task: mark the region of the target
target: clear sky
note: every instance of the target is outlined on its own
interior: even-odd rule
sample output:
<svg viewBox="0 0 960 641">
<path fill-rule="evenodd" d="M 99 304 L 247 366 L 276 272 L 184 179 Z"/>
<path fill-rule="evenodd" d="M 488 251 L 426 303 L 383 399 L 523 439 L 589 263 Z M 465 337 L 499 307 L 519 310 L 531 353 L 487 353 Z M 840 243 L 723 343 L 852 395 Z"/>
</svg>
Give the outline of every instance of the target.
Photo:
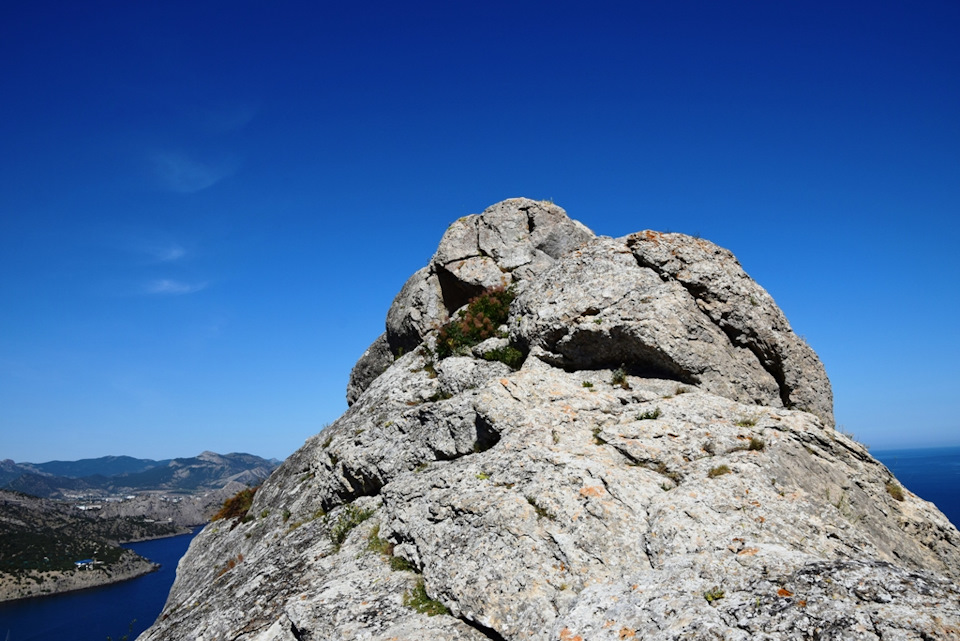
<svg viewBox="0 0 960 641">
<path fill-rule="evenodd" d="M 117 454 L 159 458 L 238 450 L 282 459 L 345 410 L 344 390 L 351 366 L 383 328 L 385 313 L 406 277 L 427 262 L 449 222 L 511 196 L 551 199 L 599 234 L 617 236 L 648 228 L 697 234 L 732 250 L 819 354 L 833 382 L 838 424 L 875 448 L 958 445 L 960 221 L 960 3 L 946 2 L 677 1 L 629 2 L 277 2 L 178 0 L 160 2 L 11 0 L 0 11 L 0 458 L 36 462 Z"/>
</svg>

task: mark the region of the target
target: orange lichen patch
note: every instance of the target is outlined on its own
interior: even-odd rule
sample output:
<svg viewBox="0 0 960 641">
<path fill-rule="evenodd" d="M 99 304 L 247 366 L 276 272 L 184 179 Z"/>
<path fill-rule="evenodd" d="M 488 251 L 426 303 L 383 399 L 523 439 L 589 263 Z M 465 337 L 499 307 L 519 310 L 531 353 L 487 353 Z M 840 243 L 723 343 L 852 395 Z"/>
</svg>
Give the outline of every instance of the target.
<svg viewBox="0 0 960 641">
<path fill-rule="evenodd" d="M 689 495 L 692 498 L 697 498 L 697 496 L 698 496 L 696 492 L 690 492 Z"/>
<path fill-rule="evenodd" d="M 619 639 L 623 640 L 624 639 L 633 639 L 636 635 L 636 631 L 625 627 L 623 627 L 619 632 Z"/>
<path fill-rule="evenodd" d="M 746 548 L 738 552 L 738 555 L 743 556 L 752 556 L 756 554 L 760 550 L 754 546 L 750 548 Z"/>
<path fill-rule="evenodd" d="M 807 605 L 807 601 L 805 600 L 799 600 L 796 605 L 798 606 L 796 607 L 805 608 Z"/>
<path fill-rule="evenodd" d="M 788 597 L 793 596 L 793 593 L 788 590 L 784 588 L 780 588 L 777 593 L 778 596 L 783 597 Z"/>
<path fill-rule="evenodd" d="M 575 635 L 570 629 L 565 627 L 560 632 L 560 641 L 584 641 L 580 635 Z"/>
<path fill-rule="evenodd" d="M 759 501 L 753 500 L 748 503 L 756 507 L 760 507 L 761 505 Z"/>
<path fill-rule="evenodd" d="M 579 492 L 580 495 L 586 497 L 592 497 L 597 498 L 601 496 L 606 493 L 605 489 L 601 486 L 584 486 Z"/>
<path fill-rule="evenodd" d="M 614 625 L 615 625 L 616 621 L 614 620 L 608 620 L 603 624 L 603 628 L 608 628 Z"/>
<path fill-rule="evenodd" d="M 662 236 L 662 233 L 650 230 L 646 230 L 641 233 L 644 238 L 649 241 L 658 242 Z"/>
<path fill-rule="evenodd" d="M 765 517 L 759 516 L 761 517 L 757 517 L 756 521 L 762 524 L 763 523 L 766 521 Z"/>
<path fill-rule="evenodd" d="M 507 387 L 509 387 L 508 386 L 510 382 L 509 380 L 505 378 L 501 378 L 499 381 L 502 386 Z"/>
</svg>

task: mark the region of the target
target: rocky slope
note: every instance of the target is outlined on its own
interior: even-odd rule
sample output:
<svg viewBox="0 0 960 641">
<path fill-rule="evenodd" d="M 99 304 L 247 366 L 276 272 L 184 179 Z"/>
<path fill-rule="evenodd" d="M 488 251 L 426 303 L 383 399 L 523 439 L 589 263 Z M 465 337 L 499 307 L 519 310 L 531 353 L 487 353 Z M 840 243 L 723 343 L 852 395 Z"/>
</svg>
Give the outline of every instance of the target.
<svg viewBox="0 0 960 641">
<path fill-rule="evenodd" d="M 795 335 L 768 293 L 748 277 L 730 253 L 702 239 L 646 231 L 619 239 L 597 237 L 552 204 L 514 198 L 451 224 L 429 264 L 410 278 L 388 311 L 386 330 L 356 364 L 348 389 L 349 411 L 284 462 L 257 493 L 246 519 L 210 524 L 191 544 L 162 615 L 141 639 L 243 639 L 247 640 L 392 639 L 928 639 L 960 639 L 960 534 L 934 506 L 909 493 L 860 445 L 832 429 L 832 395 L 824 369 L 811 349 Z M 496 335 L 472 346 L 450 337 L 484 325 L 484 315 L 465 303 L 489 287 L 512 286 L 509 314 Z"/>
</svg>

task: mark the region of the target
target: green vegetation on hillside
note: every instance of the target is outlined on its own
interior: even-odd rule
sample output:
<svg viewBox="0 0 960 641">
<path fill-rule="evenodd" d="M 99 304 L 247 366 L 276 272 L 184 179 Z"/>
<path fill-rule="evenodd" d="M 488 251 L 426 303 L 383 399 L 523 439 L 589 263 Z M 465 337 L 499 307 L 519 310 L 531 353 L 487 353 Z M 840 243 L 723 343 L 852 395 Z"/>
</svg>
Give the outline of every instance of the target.
<svg viewBox="0 0 960 641">
<path fill-rule="evenodd" d="M 72 570 L 78 560 L 94 559 L 108 565 L 117 561 L 124 551 L 116 542 L 176 534 L 178 530 L 174 524 L 146 522 L 141 518 L 122 517 L 104 518 L 79 513 L 70 505 L 11 492 L 0 491 L 0 573 L 15 574 L 28 570 Z"/>
</svg>

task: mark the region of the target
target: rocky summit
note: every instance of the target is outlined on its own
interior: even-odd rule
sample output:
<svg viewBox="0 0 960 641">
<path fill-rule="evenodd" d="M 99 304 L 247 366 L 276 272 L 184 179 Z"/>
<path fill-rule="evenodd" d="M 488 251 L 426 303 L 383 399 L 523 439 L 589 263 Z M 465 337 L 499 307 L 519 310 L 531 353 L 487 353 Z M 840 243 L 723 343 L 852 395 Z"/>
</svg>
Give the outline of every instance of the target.
<svg viewBox="0 0 960 641">
<path fill-rule="evenodd" d="M 621 238 L 597 236 L 552 203 L 513 198 L 451 224 L 428 264 L 409 278 L 387 313 L 385 331 L 360 358 L 349 379 L 347 412 L 286 460 L 257 491 L 247 515 L 216 521 L 197 536 L 183 560 L 163 614 L 140 639 L 329 640 L 370 639 L 587 641 L 637 639 L 960 639 L 960 533 L 934 506 L 909 492 L 860 444 L 833 429 L 832 392 L 824 368 L 813 350 L 795 334 L 770 295 L 746 274 L 732 253 L 698 237 L 643 231 Z"/>
</svg>

